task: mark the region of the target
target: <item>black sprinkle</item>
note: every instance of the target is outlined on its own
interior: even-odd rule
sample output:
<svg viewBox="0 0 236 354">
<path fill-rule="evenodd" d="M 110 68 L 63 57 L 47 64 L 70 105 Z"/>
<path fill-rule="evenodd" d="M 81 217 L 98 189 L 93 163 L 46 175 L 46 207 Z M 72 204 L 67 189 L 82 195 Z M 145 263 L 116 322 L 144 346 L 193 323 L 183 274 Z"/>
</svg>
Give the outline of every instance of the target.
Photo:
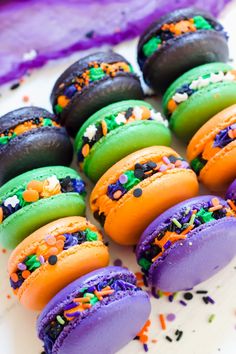
<svg viewBox="0 0 236 354">
<path fill-rule="evenodd" d="M 135 336 L 133 340 L 139 340 L 139 336 L 136 336 L 136 338 Z"/>
<path fill-rule="evenodd" d="M 178 328 L 175 333 L 176 336 L 179 335 L 180 330 L 179 332 Z"/>
<path fill-rule="evenodd" d="M 202 297 L 203 300 L 205 304 L 208 304 L 209 300 L 208 301 L 208 297 Z"/>
<path fill-rule="evenodd" d="M 172 339 L 168 336 L 165 337 L 167 341 L 172 342 Z"/>
<path fill-rule="evenodd" d="M 138 188 L 134 189 L 133 193 L 134 197 L 138 197 L 137 198 L 141 196 L 142 194 L 142 189 L 141 188 Z"/>
<path fill-rule="evenodd" d="M 90 31 L 85 34 L 85 37 L 90 38 L 92 38 L 94 35 L 95 31 L 93 30 Z"/>
<path fill-rule="evenodd" d="M 209 292 L 205 290 L 199 290 L 195 292 L 197 293 L 195 294 L 206 294 Z"/>
<path fill-rule="evenodd" d="M 13 84 L 10 88 L 12 90 L 13 90 L 17 89 L 20 85 L 19 81 L 18 83 Z"/>
<path fill-rule="evenodd" d="M 184 299 L 190 301 L 188 300 L 192 300 L 193 296 L 193 294 L 189 292 L 188 292 L 184 294 Z"/>
<path fill-rule="evenodd" d="M 56 264 L 58 259 L 56 255 L 51 255 L 48 259 L 49 264 L 51 265 L 55 265 Z"/>
<path fill-rule="evenodd" d="M 135 169 L 134 172 L 134 176 L 139 179 L 142 179 L 144 176 L 144 171 L 141 169 Z"/>
<path fill-rule="evenodd" d="M 181 338 L 183 334 L 183 331 L 179 331 L 178 336 L 176 339 L 176 341 L 179 341 Z"/>
</svg>

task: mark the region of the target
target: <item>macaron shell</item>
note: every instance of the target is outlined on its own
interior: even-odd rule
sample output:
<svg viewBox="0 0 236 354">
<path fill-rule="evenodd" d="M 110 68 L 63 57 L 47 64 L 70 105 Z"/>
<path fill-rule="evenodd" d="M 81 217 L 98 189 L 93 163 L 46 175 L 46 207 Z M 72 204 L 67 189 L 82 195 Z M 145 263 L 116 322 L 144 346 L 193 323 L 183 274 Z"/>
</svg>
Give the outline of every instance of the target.
<svg viewBox="0 0 236 354">
<path fill-rule="evenodd" d="M 208 188 L 213 191 L 225 191 L 230 183 L 236 178 L 236 172 L 235 168 L 236 164 L 236 141 L 232 141 L 232 142 L 222 149 L 208 161 L 201 171 L 199 175 L 199 180 Z"/>
<path fill-rule="evenodd" d="M 0 165 L 5 167 L 0 172 L 0 185 L 1 185 L 17 175 L 32 169 L 45 166 L 60 165 L 68 165 L 71 163 L 73 154 L 73 147 L 67 134 L 65 128 L 51 127 L 42 127 L 33 129 L 10 140 L 6 145 L 0 146 Z"/>
<path fill-rule="evenodd" d="M 97 353 L 102 353 L 111 354 L 115 353 L 133 339 L 142 328 L 147 320 L 150 313 L 150 302 L 147 294 L 141 291 L 128 294 L 125 294 L 103 306 L 99 307 L 97 311 L 93 311 L 76 326 L 71 326 L 70 332 L 66 334 L 65 338 L 60 345 L 56 345 L 53 354 L 77 354 L 79 349 L 80 353 L 94 354 L 94 350 Z"/>
<path fill-rule="evenodd" d="M 231 199 L 236 200 L 236 178 L 230 185 L 227 190 L 225 198 L 227 199 Z"/>
<path fill-rule="evenodd" d="M 34 253 L 38 246 L 48 235 L 52 235 L 57 236 L 66 233 L 70 233 L 87 228 L 94 231 L 98 232 L 98 240 L 102 242 L 102 236 L 95 226 L 88 221 L 85 217 L 77 216 L 71 216 L 63 218 L 54 221 L 44 226 L 37 230 L 22 241 L 13 251 L 10 256 L 8 264 L 8 273 L 10 274 L 16 270 L 18 263 L 22 262 L 29 255 Z"/>
<path fill-rule="evenodd" d="M 170 121 L 170 128 L 174 131 L 177 136 L 187 142 L 199 128 L 207 121 L 216 114 L 224 109 L 229 106 L 235 103 L 236 91 L 236 82 L 222 82 L 220 83 L 212 84 L 198 91 L 188 98 L 188 100 L 180 104 L 179 106 L 172 115 Z"/>
<path fill-rule="evenodd" d="M 109 261 L 109 255 L 107 247 L 100 241 L 95 241 L 91 242 L 86 242 L 80 245 L 75 246 L 65 251 L 58 255 L 58 262 L 53 266 L 47 263 L 43 265 L 32 274 L 23 284 L 20 288 L 18 294 L 19 299 L 22 305 L 31 310 L 42 310 L 45 305 L 49 302 L 54 295 L 69 283 L 83 275 L 88 273 L 91 271 L 108 265 Z"/>
<path fill-rule="evenodd" d="M 52 221 L 62 217 L 77 215 L 84 215 L 85 211 L 85 203 L 83 198 L 77 193 L 62 193 L 48 198 L 42 199 L 26 206 L 9 216 L 4 222 L 0 224 L 0 241 L 3 247 L 13 249 L 27 236 L 40 227 Z"/>
<path fill-rule="evenodd" d="M 217 114 L 204 124 L 196 133 L 192 138 L 187 148 L 187 157 L 190 162 L 199 155 L 203 150 L 206 143 L 213 138 L 222 130 L 228 126 L 236 122 L 236 104 L 225 109 Z"/>
<path fill-rule="evenodd" d="M 221 269 L 228 264 L 235 255 L 236 251 L 236 240 L 235 236 L 236 218 L 226 218 L 205 224 L 190 233 L 187 239 L 173 245 L 166 253 L 164 259 L 157 262 L 155 269 L 152 273 L 152 283 L 158 288 L 164 291 L 173 292 L 189 289 L 212 276 Z"/>
<path fill-rule="evenodd" d="M 95 182 L 115 163 L 131 153 L 143 148 L 156 145 L 165 145 L 169 146 L 171 142 L 171 135 L 169 129 L 162 124 L 154 121 L 141 121 L 133 122 L 115 129 L 98 141 L 92 148 L 88 157 L 85 158 L 83 168 L 86 175 L 94 182 Z"/>
<path fill-rule="evenodd" d="M 154 218 L 173 205 L 181 201 L 197 195 L 198 191 L 198 183 L 195 175 L 191 170 L 179 169 L 167 171 L 165 174 L 156 174 L 139 183 L 137 187 L 142 189 L 142 193 L 141 197 L 137 198 L 133 196 L 133 188 L 117 202 L 116 206 L 111 209 L 106 218 L 104 228 L 106 233 L 114 240 L 118 243 L 124 245 L 133 245 L 137 243 L 143 231 Z"/>
</svg>

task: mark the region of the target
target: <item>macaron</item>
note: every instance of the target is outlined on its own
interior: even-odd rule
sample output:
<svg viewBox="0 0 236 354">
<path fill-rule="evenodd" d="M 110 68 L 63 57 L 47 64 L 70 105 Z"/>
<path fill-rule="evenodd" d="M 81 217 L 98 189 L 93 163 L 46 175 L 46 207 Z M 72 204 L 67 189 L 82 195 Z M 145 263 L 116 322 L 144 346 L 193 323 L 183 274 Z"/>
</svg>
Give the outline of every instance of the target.
<svg viewBox="0 0 236 354">
<path fill-rule="evenodd" d="M 32 310 L 42 310 L 45 305 L 64 287 L 79 277 L 94 270 L 108 265 L 109 261 L 109 256 L 107 247 L 103 243 L 101 234 L 96 227 L 83 217 L 77 216 L 73 216 L 57 220 L 46 225 L 36 231 L 22 241 L 15 249 L 10 257 L 8 265 L 8 271 L 10 279 L 10 284 L 22 305 Z"/>
<path fill-rule="evenodd" d="M 138 76 L 135 74 L 131 65 L 124 57 L 116 53 L 110 51 L 108 52 L 100 52 L 89 55 L 79 60 L 69 67 L 57 80 L 52 91 L 51 98 L 52 107 L 58 117 L 60 122 L 65 125 L 69 133 L 74 136 L 85 120 L 98 110 L 111 103 L 127 99 L 143 99 L 143 93 Z"/>
<path fill-rule="evenodd" d="M 70 168 L 61 166 L 53 166 L 51 167 L 44 167 L 27 172 L 16 177 L 5 184 L 0 189 L 0 242 L 3 247 L 12 249 L 26 237 L 40 227 L 50 222 L 59 218 L 69 216 L 84 215 L 85 209 L 85 203 L 84 199 L 85 193 L 85 184 L 81 179 L 78 173 L 74 170 Z"/>
<path fill-rule="evenodd" d="M 236 172 L 235 168 L 236 162 L 236 104 L 229 107 L 216 115 L 206 123 L 199 130 L 194 136 L 190 142 L 187 149 L 187 156 L 191 166 L 198 176 L 199 180 L 209 189 L 213 191 L 225 191 L 230 183 L 236 178 Z"/>
<path fill-rule="evenodd" d="M 211 195 L 207 195 L 193 198 L 178 204 L 165 212 L 153 221 L 144 232 L 136 249 L 137 260 L 150 285 L 164 291 L 173 292 L 190 289 L 212 276 L 229 263 L 236 254 L 236 240 L 235 236 L 236 226 L 236 216 L 235 212 L 226 201 L 219 197 Z"/>
<path fill-rule="evenodd" d="M 54 165 L 70 165 L 73 155 L 73 148 L 66 130 L 57 121 L 55 116 L 43 108 L 35 107 L 25 107 L 13 111 L 6 114 L 0 118 L 0 166 L 3 166 L 0 170 L 0 185 L 6 182 L 10 179 L 22 173 L 35 168 Z"/>
<path fill-rule="evenodd" d="M 157 91 L 166 89 L 174 80 L 187 71 L 197 66 L 212 62 L 228 62 L 229 53 L 227 41 L 228 37 L 224 30 L 222 25 L 208 12 L 195 8 L 181 8 L 158 19 L 149 26 L 140 38 L 138 45 L 138 62 L 143 73 L 144 79 L 148 85 Z"/>
<path fill-rule="evenodd" d="M 44 349 L 47 354 L 77 354 L 78 352 L 88 354 L 101 353 L 112 354 L 117 352 L 137 335 L 148 319 L 150 312 L 150 302 L 148 294 L 141 289 L 137 287 L 135 275 L 125 268 L 109 266 L 92 272 L 75 281 L 59 292 L 49 303 L 38 318 L 37 327 L 39 337 L 44 343 Z"/>
<path fill-rule="evenodd" d="M 168 147 L 160 146 L 153 146 L 138 151 L 125 157 L 110 168 L 101 178 L 95 186 L 91 194 L 90 201 L 91 209 L 95 216 L 104 226 L 105 231 L 113 240 L 122 245 L 135 245 L 138 241 L 142 233 L 151 221 L 158 215 L 168 208 L 181 201 L 197 195 L 198 191 L 198 185 L 197 178 L 194 172 L 189 168 L 189 164 L 174 150 Z"/>
<path fill-rule="evenodd" d="M 226 193 L 226 197 L 224 197 L 228 200 L 232 200 L 230 201 L 236 202 L 236 178 L 230 185 L 228 188 Z M 231 203 L 232 207 L 234 206 Z M 236 210 L 235 208 L 234 210 Z"/>
<path fill-rule="evenodd" d="M 163 106 L 164 112 L 170 121 L 170 127 L 179 138 L 185 141 L 189 141 L 194 134 L 202 125 L 216 114 L 227 107 L 235 103 L 236 91 L 236 72 L 230 65 L 222 63 L 212 63 L 194 68 L 183 75 L 170 86 L 163 97 Z"/>
<path fill-rule="evenodd" d="M 111 104 L 98 111 L 87 120 L 80 129 L 76 137 L 75 144 L 75 149 L 77 153 L 79 164 L 84 172 L 92 181 L 96 182 L 111 166 L 124 157 L 133 152 L 146 147 L 156 145 L 165 145 L 169 146 L 171 142 L 171 134 L 168 128 L 168 121 L 147 102 L 138 100 L 127 100 Z"/>
</svg>

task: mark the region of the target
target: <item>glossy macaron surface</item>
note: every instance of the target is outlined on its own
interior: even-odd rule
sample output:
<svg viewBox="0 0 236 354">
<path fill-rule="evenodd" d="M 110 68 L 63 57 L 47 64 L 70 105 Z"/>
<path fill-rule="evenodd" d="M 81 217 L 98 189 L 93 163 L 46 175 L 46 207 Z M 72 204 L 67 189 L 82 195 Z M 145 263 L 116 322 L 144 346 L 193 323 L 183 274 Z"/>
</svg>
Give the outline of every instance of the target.
<svg viewBox="0 0 236 354">
<path fill-rule="evenodd" d="M 236 246 L 234 235 L 236 223 L 235 212 L 228 203 L 221 198 L 209 195 L 193 198 L 178 204 L 165 212 L 152 222 L 148 228 L 144 231 L 136 250 L 137 259 L 148 279 L 150 284 L 163 290 L 172 292 L 189 289 L 212 276 L 231 261 L 235 254 Z"/>
<path fill-rule="evenodd" d="M 147 320 L 150 312 L 150 302 L 147 294 L 136 287 L 136 280 L 133 274 L 129 271 L 119 267 L 106 267 L 93 272 L 83 277 L 72 283 L 55 296 L 43 311 L 38 320 L 38 331 L 40 339 L 42 339 L 46 345 L 49 353 L 67 353 L 76 354 L 79 345 L 81 352 L 94 353 L 94 346 L 96 346 L 96 351 L 100 353 L 115 353 L 136 336 Z M 103 295 L 103 299 L 93 301 L 92 306 L 83 310 L 78 308 L 78 311 L 82 311 L 81 316 L 73 310 L 67 310 L 78 296 L 82 296 L 84 289 L 93 296 L 95 289 L 99 289 L 102 294 L 105 285 L 108 290 L 107 295 Z M 65 324 L 60 326 L 59 335 L 53 339 L 49 335 L 50 323 L 58 314 L 65 319 Z M 69 312 L 71 312 L 71 319 L 66 321 Z M 127 322 L 127 315 L 129 319 Z"/>
<path fill-rule="evenodd" d="M 0 188 L 0 213 L 1 217 L 0 230 L 0 240 L 3 247 L 9 248 L 13 248 L 27 236 L 38 228 L 58 218 L 74 215 L 83 215 L 85 210 L 85 204 L 84 200 L 85 190 L 85 184 L 81 179 L 77 172 L 67 167 L 56 166 L 45 167 L 27 172 L 11 180 Z"/>
<path fill-rule="evenodd" d="M 196 195 L 198 191 L 198 184 L 195 174 L 189 168 L 189 166 L 173 149 L 166 147 L 155 146 L 140 150 L 128 156 L 120 161 L 108 170 L 97 183 L 91 194 L 90 201 L 90 205 L 95 217 L 104 223 L 104 227 L 107 234 L 117 242 L 126 245 L 132 245 L 137 243 L 142 232 L 149 223 L 159 214 L 174 204 L 180 201 Z"/>
<path fill-rule="evenodd" d="M 0 185 L 1 185 L 17 175 L 32 169 L 45 166 L 60 165 L 68 165 L 72 162 L 73 148 L 65 128 L 60 126 L 56 120 L 56 117 L 44 109 L 37 107 L 25 107 L 13 111 L 6 114 L 0 118 L 0 166 L 4 166 L 0 171 Z"/>
<path fill-rule="evenodd" d="M 163 99 L 163 106 L 165 113 L 170 118 L 170 127 L 178 137 L 186 141 L 188 141 L 202 125 L 216 114 L 231 105 L 235 103 L 236 85 L 236 80 L 235 72 L 232 67 L 227 64 L 221 63 L 211 63 L 193 69 L 184 74 L 171 85 L 166 92 Z"/>
<path fill-rule="evenodd" d="M 220 191 L 226 190 L 228 186 L 236 177 L 234 166 L 236 162 L 235 152 L 236 146 L 235 135 L 236 137 L 236 105 L 233 105 L 220 112 L 203 125 L 190 141 L 187 150 L 187 156 L 190 163 L 195 172 L 198 174 L 199 180 L 211 190 Z"/>
<path fill-rule="evenodd" d="M 227 36 L 221 24 L 209 13 L 199 9 L 193 8 L 180 9 L 162 17 L 152 24 L 144 33 L 141 37 L 138 46 L 138 61 L 143 73 L 145 81 L 155 90 L 161 90 L 165 89 L 176 79 L 185 72 L 197 66 L 207 63 L 220 61 L 227 62 L 228 58 L 228 53 Z"/>
<path fill-rule="evenodd" d="M 79 163 L 83 170 L 93 181 L 97 181 L 102 175 L 109 168 L 115 163 L 127 155 L 142 148 L 155 145 L 170 145 L 171 137 L 168 125 L 167 120 L 149 104 L 147 102 L 138 100 L 127 100 L 112 104 L 100 110 L 89 118 L 83 125 L 76 136 L 75 145 L 75 149 L 77 153 Z"/>
<path fill-rule="evenodd" d="M 54 111 L 58 116 L 60 121 L 65 124 L 70 134 L 75 135 L 83 122 L 99 109 L 111 103 L 126 99 L 141 99 L 143 94 L 140 82 L 138 78 L 134 73 L 131 65 L 125 58 L 118 54 L 113 52 L 99 52 L 85 57 L 81 59 L 68 68 L 59 78 L 55 84 L 51 96 L 51 101 Z"/>
<path fill-rule="evenodd" d="M 18 245 L 11 255 L 8 266 L 11 286 L 22 304 L 29 309 L 38 310 L 42 309 L 55 294 L 70 282 L 83 275 L 95 269 L 106 266 L 109 261 L 109 256 L 107 248 L 103 243 L 101 234 L 95 226 L 82 217 L 75 216 L 60 219 L 46 225 L 39 229 L 29 236 Z"/>
</svg>

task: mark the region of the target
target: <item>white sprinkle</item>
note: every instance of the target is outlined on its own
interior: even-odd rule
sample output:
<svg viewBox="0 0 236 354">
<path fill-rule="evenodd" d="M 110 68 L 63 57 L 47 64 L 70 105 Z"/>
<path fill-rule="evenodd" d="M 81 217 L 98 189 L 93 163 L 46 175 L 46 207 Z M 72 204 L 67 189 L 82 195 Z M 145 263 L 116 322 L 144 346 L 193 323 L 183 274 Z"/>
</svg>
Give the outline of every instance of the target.
<svg viewBox="0 0 236 354">
<path fill-rule="evenodd" d="M 151 111 L 150 109 L 151 117 L 152 119 L 166 126 L 167 127 L 168 127 L 168 123 L 167 119 L 166 119 L 162 116 L 160 112 L 156 112 L 152 109 Z"/>
<path fill-rule="evenodd" d="M 10 205 L 14 208 L 17 204 L 19 204 L 20 201 L 19 200 L 17 196 L 15 194 L 14 196 L 7 198 L 4 202 L 4 204 L 6 207 Z"/>
<path fill-rule="evenodd" d="M 30 51 L 23 54 L 23 60 L 26 61 L 30 61 L 36 58 L 38 54 L 36 50 L 34 49 L 30 50 Z"/>
<path fill-rule="evenodd" d="M 124 114 L 120 113 L 119 113 L 115 119 L 116 123 L 119 125 L 123 123 L 126 123 L 126 119 Z"/>
<path fill-rule="evenodd" d="M 135 106 L 133 109 L 133 113 L 136 119 L 136 120 L 140 120 L 142 119 L 143 109 L 138 106 Z"/>
<path fill-rule="evenodd" d="M 97 131 L 97 129 L 95 125 L 96 124 L 91 124 L 93 125 L 89 125 L 86 130 L 84 134 L 84 137 L 88 138 L 90 142 L 93 138 L 94 138 Z"/>
<path fill-rule="evenodd" d="M 47 179 L 49 186 L 50 189 L 54 189 L 58 184 L 59 183 L 60 183 L 56 175 L 53 175 L 47 178 Z"/>
<path fill-rule="evenodd" d="M 186 101 L 188 98 L 188 94 L 186 93 L 178 93 L 178 92 L 173 96 L 173 100 L 177 103 L 180 103 Z"/>
<path fill-rule="evenodd" d="M 234 75 L 230 72 L 227 72 L 224 77 L 224 81 L 234 81 L 235 79 Z"/>
<path fill-rule="evenodd" d="M 210 78 L 205 78 L 205 79 L 201 77 L 199 77 L 198 82 L 198 87 L 196 88 L 200 89 L 209 85 L 210 83 Z"/>
<path fill-rule="evenodd" d="M 191 242 L 189 242 L 189 246 L 192 246 L 193 243 Z"/>
<path fill-rule="evenodd" d="M 191 88 L 189 89 L 196 90 L 198 88 L 198 84 L 199 80 L 193 80 L 189 87 Z"/>
</svg>

